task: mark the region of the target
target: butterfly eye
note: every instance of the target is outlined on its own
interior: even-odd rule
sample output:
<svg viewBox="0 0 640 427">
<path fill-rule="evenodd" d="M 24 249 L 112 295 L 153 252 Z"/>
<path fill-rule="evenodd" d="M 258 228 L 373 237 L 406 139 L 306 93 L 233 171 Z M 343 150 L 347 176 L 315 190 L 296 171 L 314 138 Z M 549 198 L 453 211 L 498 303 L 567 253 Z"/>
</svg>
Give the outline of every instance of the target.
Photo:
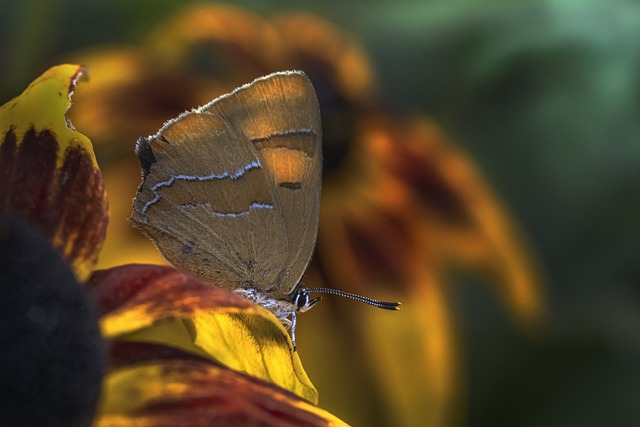
<svg viewBox="0 0 640 427">
<path fill-rule="evenodd" d="M 310 293 L 307 288 L 301 287 L 295 295 L 293 301 L 296 311 L 301 312 L 305 312 L 318 302 L 322 298 L 315 298 L 310 300 Z"/>
</svg>

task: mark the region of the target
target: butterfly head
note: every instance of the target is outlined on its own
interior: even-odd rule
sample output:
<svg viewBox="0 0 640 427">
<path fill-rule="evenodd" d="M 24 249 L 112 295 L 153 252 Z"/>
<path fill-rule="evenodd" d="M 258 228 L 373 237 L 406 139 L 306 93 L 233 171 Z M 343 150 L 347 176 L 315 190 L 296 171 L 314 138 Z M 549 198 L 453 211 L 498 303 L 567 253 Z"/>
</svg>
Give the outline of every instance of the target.
<svg viewBox="0 0 640 427">
<path fill-rule="evenodd" d="M 310 299 L 310 290 L 304 286 L 300 286 L 294 294 L 292 301 L 294 305 L 297 312 L 306 312 L 318 302 L 321 300 L 321 297 Z"/>
</svg>

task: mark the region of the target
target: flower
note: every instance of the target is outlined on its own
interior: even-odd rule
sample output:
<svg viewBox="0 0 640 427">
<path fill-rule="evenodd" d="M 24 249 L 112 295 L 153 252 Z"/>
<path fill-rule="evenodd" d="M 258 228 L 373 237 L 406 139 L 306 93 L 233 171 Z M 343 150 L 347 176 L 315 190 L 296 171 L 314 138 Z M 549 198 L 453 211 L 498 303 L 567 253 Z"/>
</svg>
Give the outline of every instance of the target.
<svg viewBox="0 0 640 427">
<path fill-rule="evenodd" d="M 323 121 L 325 172 L 320 228 L 316 254 L 304 281 L 309 285 L 333 287 L 377 298 L 403 301 L 403 311 L 391 315 L 349 302 L 327 301 L 300 320 L 298 332 L 306 365 L 319 374 L 317 383 L 327 407 L 362 425 L 387 424 L 443 425 L 459 418 L 465 381 L 449 270 L 460 265 L 487 274 L 518 325 L 530 333 L 545 323 L 544 289 L 533 258 L 513 220 L 486 183 L 470 157 L 448 139 L 435 123 L 422 115 L 399 110 L 391 112 L 376 95 L 375 76 L 362 48 L 346 33 L 314 15 L 293 13 L 279 15 L 267 20 L 235 7 L 209 4 L 189 6 L 158 25 L 139 46 L 112 47 L 77 54 L 74 59 L 93 67 L 96 85 L 77 98 L 89 113 L 81 126 L 95 139 L 99 155 L 114 160 L 104 168 L 107 188 L 121 195 L 111 198 L 114 216 L 101 263 L 105 267 L 127 262 L 159 262 L 161 258 L 149 242 L 131 230 L 126 220 L 138 181 L 138 164 L 131 154 L 133 141 L 139 136 L 155 132 L 160 123 L 268 72 L 301 68 L 313 82 L 320 101 Z M 117 123 L 115 131 L 101 123 Z"/>
</svg>

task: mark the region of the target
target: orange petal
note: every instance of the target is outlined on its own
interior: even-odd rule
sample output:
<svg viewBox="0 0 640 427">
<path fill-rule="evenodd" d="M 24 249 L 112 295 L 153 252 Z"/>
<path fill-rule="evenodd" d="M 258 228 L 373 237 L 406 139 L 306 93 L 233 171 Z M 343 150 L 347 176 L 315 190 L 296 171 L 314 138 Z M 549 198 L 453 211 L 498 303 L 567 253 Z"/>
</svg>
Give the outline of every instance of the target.
<svg viewBox="0 0 640 427">
<path fill-rule="evenodd" d="M 422 118 L 410 121 L 391 124 L 388 130 L 393 137 L 389 140 L 390 145 L 375 147 L 383 151 L 376 153 L 387 169 L 405 185 L 423 207 L 423 211 L 431 221 L 431 231 L 437 238 L 432 240 L 436 252 L 445 260 L 461 261 L 490 271 L 499 284 L 499 292 L 518 321 L 525 327 L 539 326 L 546 318 L 544 289 L 533 255 L 506 209 L 488 186 L 470 158 L 464 152 L 448 142 L 435 125 Z"/>
<path fill-rule="evenodd" d="M 20 216 L 44 232 L 72 266 L 80 280 L 84 280 L 93 268 L 105 236 L 108 220 L 108 207 L 101 173 L 97 164 L 91 143 L 87 137 L 76 131 L 66 117 L 76 83 L 84 75 L 84 69 L 77 65 L 61 65 L 50 69 L 37 79 L 19 96 L 0 107 L 0 134 L 2 138 L 0 149 L 0 209 Z"/>
<path fill-rule="evenodd" d="M 394 315 L 365 307 L 359 308 L 356 316 L 352 316 L 349 320 L 356 323 L 357 331 L 362 340 L 361 344 L 368 354 L 367 363 L 376 374 L 373 379 L 382 399 L 391 410 L 397 425 L 445 426 L 458 424 L 463 417 L 461 411 L 463 399 L 462 381 L 464 373 L 460 358 L 459 337 L 456 328 L 454 305 L 447 285 L 424 266 L 415 265 L 411 271 L 410 289 L 403 302 L 402 310 Z"/>
<path fill-rule="evenodd" d="M 259 16 L 242 9 L 224 5 L 200 4 L 187 7 L 156 27 L 148 37 L 146 46 L 150 52 L 161 58 L 165 66 L 186 69 L 189 64 L 197 59 L 206 58 L 206 63 L 200 61 L 200 65 L 207 64 L 213 67 L 207 74 L 211 79 L 231 84 L 227 89 L 232 89 L 238 85 L 274 71 L 274 65 L 282 63 L 284 53 L 283 42 L 273 26 Z"/>
<path fill-rule="evenodd" d="M 219 86 L 208 79 L 185 72 L 180 72 L 170 69 L 146 50 L 137 47 L 121 46 L 111 46 L 98 50 L 92 50 L 74 53 L 71 60 L 85 64 L 91 71 L 91 84 L 84 88 L 73 97 L 78 108 L 71 109 L 70 115 L 74 123 L 90 136 L 100 154 L 100 158 L 119 160 L 132 154 L 136 139 L 140 136 L 154 133 L 162 122 L 186 110 L 205 103 L 220 93 Z"/>
<path fill-rule="evenodd" d="M 101 325 L 104 336 L 111 339 L 160 344 L 215 361 L 234 369 L 276 384 L 311 402 L 317 402 L 317 392 L 304 371 L 297 352 L 293 352 L 289 334 L 271 312 L 228 290 L 213 286 L 170 267 L 139 265 L 129 265 L 108 270 L 95 272 L 88 284 L 102 311 Z"/>
<path fill-rule="evenodd" d="M 127 159 L 103 168 L 106 189 L 109 195 L 109 202 L 111 214 L 111 218 L 105 242 L 96 268 L 103 269 L 130 263 L 158 264 L 166 265 L 167 261 L 156 248 L 152 241 L 133 227 L 128 219 L 131 215 L 132 201 L 136 194 L 140 179 L 140 166 L 138 161 L 131 151 Z"/>
<path fill-rule="evenodd" d="M 462 263 L 491 272 L 500 284 L 501 294 L 517 320 L 526 327 L 539 326 L 545 317 L 544 289 L 533 256 L 506 210 L 489 188 L 469 157 L 447 141 L 434 124 L 424 119 L 393 119 L 379 115 L 370 117 L 362 126 L 361 143 L 354 158 L 360 159 L 361 165 L 354 166 L 354 177 L 327 185 L 328 202 L 324 203 L 321 224 L 331 223 L 338 235 L 323 236 L 325 226 L 321 228 L 320 245 L 321 255 L 339 259 L 343 257 L 351 258 L 360 269 L 351 268 L 357 275 L 344 282 L 361 283 L 365 288 L 382 276 L 386 283 L 404 283 L 403 273 L 416 263 L 426 263 L 435 271 L 445 271 L 450 263 Z M 341 236 L 344 241 L 342 247 L 353 252 L 351 256 L 347 254 L 336 255 L 336 238 Z M 331 249 L 325 248 L 325 242 L 331 242 Z M 367 276 L 367 270 L 375 273 Z"/>
<path fill-rule="evenodd" d="M 316 86 L 322 104 L 323 91 L 330 86 L 334 86 L 333 91 L 345 98 L 352 108 L 356 105 L 370 101 L 374 98 L 375 87 L 372 69 L 362 47 L 348 34 L 329 22 L 311 14 L 303 13 L 283 13 L 275 16 L 272 20 L 286 44 L 288 55 L 288 59 L 293 67 L 305 71 Z M 339 107 L 336 103 L 331 102 L 330 107 Z"/>
</svg>

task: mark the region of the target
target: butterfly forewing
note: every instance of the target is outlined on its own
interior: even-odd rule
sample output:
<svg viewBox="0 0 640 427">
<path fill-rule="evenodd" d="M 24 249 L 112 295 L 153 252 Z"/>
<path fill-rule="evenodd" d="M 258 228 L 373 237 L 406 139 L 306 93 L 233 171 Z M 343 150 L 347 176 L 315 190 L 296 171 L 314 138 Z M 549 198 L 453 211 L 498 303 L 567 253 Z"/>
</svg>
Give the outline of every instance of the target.
<svg viewBox="0 0 640 427">
<path fill-rule="evenodd" d="M 321 134 L 318 104 L 311 84 L 301 72 L 286 72 L 269 75 L 168 122 L 156 135 L 140 140 L 137 150 L 143 169 L 144 178 L 136 197 L 132 219 L 157 245 L 166 258 L 175 265 L 195 273 L 209 281 L 224 286 L 253 286 L 272 293 L 275 298 L 282 298 L 291 292 L 302 276 L 314 249 L 319 216 L 321 169 Z"/>
</svg>

